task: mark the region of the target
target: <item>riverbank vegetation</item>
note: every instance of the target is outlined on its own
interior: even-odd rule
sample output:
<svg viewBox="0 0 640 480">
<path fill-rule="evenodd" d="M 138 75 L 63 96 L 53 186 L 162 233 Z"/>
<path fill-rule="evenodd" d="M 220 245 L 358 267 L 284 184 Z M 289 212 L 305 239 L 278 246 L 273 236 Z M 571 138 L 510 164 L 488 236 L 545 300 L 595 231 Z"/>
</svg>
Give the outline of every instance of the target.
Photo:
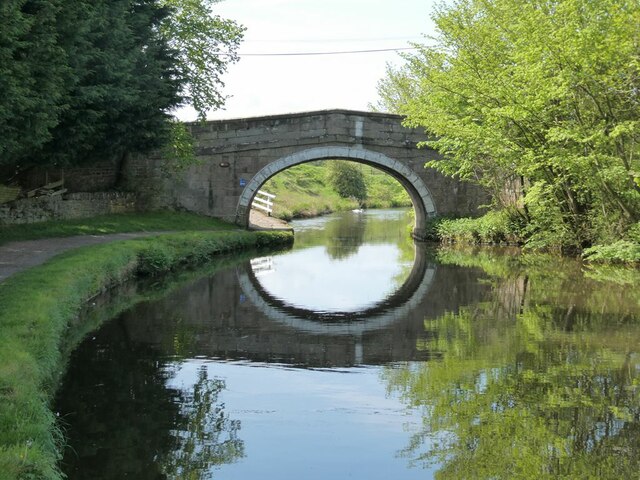
<svg viewBox="0 0 640 480">
<path fill-rule="evenodd" d="M 65 365 L 64 339 L 75 334 L 69 326 L 87 300 L 104 290 L 136 276 L 151 276 L 205 262 L 220 254 L 252 248 L 283 245 L 293 241 L 292 234 L 285 232 L 255 232 L 237 231 L 195 232 L 189 231 L 83 248 L 60 255 L 47 263 L 11 277 L 0 285 L 0 430 L 0 466 L 1 478 L 13 479 L 18 478 L 57 479 L 62 478 L 56 466 L 63 440 L 55 416 L 49 409 L 49 404 Z"/>
<path fill-rule="evenodd" d="M 577 252 L 590 247 L 586 254 L 592 258 L 638 259 L 636 254 L 638 243 L 637 233 L 640 216 L 640 125 L 638 29 L 640 22 L 640 4 L 634 0 L 569 0 L 521 2 L 514 0 L 465 0 L 439 6 L 433 17 L 438 33 L 429 45 L 416 45 L 417 53 L 405 55 L 405 66 L 390 69 L 379 87 L 382 107 L 406 115 L 408 126 L 424 128 L 434 139 L 427 144 L 443 153 L 443 159 L 429 162 L 427 166 L 451 176 L 482 185 L 493 195 L 492 213 L 485 219 L 474 221 L 463 220 L 443 222 L 441 232 L 446 241 L 503 241 L 506 236 L 530 249 Z"/>
<path fill-rule="evenodd" d="M 340 160 L 332 160 L 307 163 L 295 166 L 281 172 L 266 182 L 262 189 L 276 195 L 273 216 L 286 220 L 316 216 L 336 211 L 342 211 L 360 208 L 385 208 L 411 206 L 411 202 L 407 193 L 397 181 L 385 173 L 370 166 Z"/>
</svg>

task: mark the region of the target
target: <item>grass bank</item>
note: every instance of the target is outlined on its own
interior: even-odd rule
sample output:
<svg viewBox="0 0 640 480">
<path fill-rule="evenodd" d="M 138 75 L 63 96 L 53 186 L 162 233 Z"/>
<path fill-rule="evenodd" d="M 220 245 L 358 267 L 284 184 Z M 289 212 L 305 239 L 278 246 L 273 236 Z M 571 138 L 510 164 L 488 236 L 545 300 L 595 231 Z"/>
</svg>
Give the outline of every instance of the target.
<svg viewBox="0 0 640 480">
<path fill-rule="evenodd" d="M 504 210 L 487 212 L 483 217 L 454 219 L 438 218 L 431 221 L 427 227 L 427 237 L 431 240 L 447 244 L 474 245 L 515 245 L 522 246 L 524 250 L 548 252 L 560 254 L 567 253 L 574 255 L 580 254 L 585 261 L 591 263 L 630 265 L 640 267 L 640 223 L 636 223 L 630 226 L 627 231 L 621 234 L 622 238 L 611 238 L 609 242 L 605 242 L 587 247 L 583 245 L 574 245 L 567 249 L 561 238 L 556 243 L 549 241 L 548 237 L 556 233 L 550 231 L 546 232 L 534 231 L 526 223 L 523 217 L 514 212 Z"/>
<path fill-rule="evenodd" d="M 220 254 L 258 247 L 282 245 L 293 241 L 292 234 L 285 232 L 218 231 L 214 232 L 183 232 L 83 248 L 62 254 L 43 265 L 13 276 L 0 285 L 0 412 L 0 479 L 58 479 L 62 477 L 57 469 L 63 439 L 56 427 L 56 418 L 48 407 L 66 363 L 64 339 L 74 334 L 70 326 L 87 300 L 106 289 L 136 276 L 156 275 L 176 269 L 205 262 Z"/>
<path fill-rule="evenodd" d="M 115 233 L 152 231 L 221 230 L 232 230 L 234 226 L 220 220 L 185 212 L 171 212 L 164 211 L 143 213 L 107 215 L 84 219 L 42 222 L 33 224 L 11 225 L 0 225 L 0 244 L 20 240 L 31 240 L 44 238 L 65 237 L 79 235 L 101 235 Z"/>
<path fill-rule="evenodd" d="M 341 197 L 331 184 L 329 180 L 329 172 L 328 163 L 337 160 L 330 160 L 303 164 L 292 167 L 278 174 L 266 182 L 262 189 L 276 195 L 275 206 L 273 216 L 286 220 L 311 217 L 337 211 L 344 211 L 359 208 L 360 204 L 354 199 Z M 395 179 L 383 172 L 367 165 L 360 165 L 367 188 L 367 197 L 362 205 L 366 208 L 385 208 L 411 206 L 410 198 L 404 189 Z"/>
</svg>

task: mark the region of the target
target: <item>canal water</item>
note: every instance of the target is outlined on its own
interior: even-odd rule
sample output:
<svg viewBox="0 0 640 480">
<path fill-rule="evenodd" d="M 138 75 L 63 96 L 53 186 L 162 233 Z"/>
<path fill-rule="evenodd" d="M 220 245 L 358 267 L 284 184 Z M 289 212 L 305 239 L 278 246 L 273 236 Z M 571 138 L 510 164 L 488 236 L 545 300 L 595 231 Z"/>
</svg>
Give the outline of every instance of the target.
<svg viewBox="0 0 640 480">
<path fill-rule="evenodd" d="M 594 478 L 637 478 L 640 464 L 640 297 L 636 288 L 639 272 L 585 268 L 576 261 L 529 257 L 524 260 L 499 250 L 433 250 L 409 240 L 410 213 L 405 209 L 342 213 L 293 223 L 297 237 L 292 250 L 221 259 L 203 272 L 193 272 L 157 282 L 127 286 L 102 305 L 89 307 L 83 322 L 113 316 L 74 349 L 54 408 L 69 442 L 61 466 L 70 479 L 205 479 L 263 479 Z"/>
</svg>

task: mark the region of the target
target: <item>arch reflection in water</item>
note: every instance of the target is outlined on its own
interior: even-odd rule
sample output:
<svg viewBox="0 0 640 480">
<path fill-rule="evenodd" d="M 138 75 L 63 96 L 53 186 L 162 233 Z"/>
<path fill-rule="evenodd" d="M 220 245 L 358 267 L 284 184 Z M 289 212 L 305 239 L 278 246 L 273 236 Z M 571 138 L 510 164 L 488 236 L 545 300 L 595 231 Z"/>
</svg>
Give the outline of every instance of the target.
<svg viewBox="0 0 640 480">
<path fill-rule="evenodd" d="M 361 310 L 329 308 L 315 310 L 276 298 L 262 287 L 262 282 L 282 273 L 277 271 L 279 258 L 254 260 L 217 273 L 214 277 L 199 280 L 182 293 L 147 307 L 129 327 L 137 331 L 131 335 L 160 343 L 169 338 L 180 339 L 173 342 L 181 348 L 171 354 L 183 357 L 198 355 L 203 357 L 289 363 L 313 367 L 324 366 L 344 366 L 424 359 L 429 358 L 431 353 L 416 347 L 425 336 L 424 316 L 430 312 L 441 311 L 451 281 L 449 272 L 444 272 L 436 283 L 436 267 L 429 261 L 424 247 L 417 248 L 407 234 L 405 213 L 387 211 L 358 216 L 355 223 L 343 220 L 349 213 L 319 220 L 302 221 L 303 227 L 296 234 L 296 248 L 287 256 L 321 246 L 339 255 L 334 239 L 338 239 L 353 254 L 349 258 L 353 259 L 359 249 L 396 242 L 401 243 L 387 261 L 401 263 L 398 287 L 388 279 L 380 279 L 390 292 L 373 299 Z M 314 234 L 306 235 L 304 226 L 315 223 Z M 397 221 L 397 229 L 389 233 L 388 220 Z M 370 290 L 366 281 L 353 287 Z M 346 240 L 354 229 L 360 232 L 350 241 Z M 438 286 L 435 295 L 428 293 L 437 282 Z"/>
<path fill-rule="evenodd" d="M 406 230 L 411 218 L 404 209 L 358 213 L 346 212 L 319 219 L 295 221 L 296 239 L 293 251 L 272 258 L 269 276 L 254 260 L 252 265 L 261 277 L 258 287 L 272 299 L 276 299 L 289 306 L 300 308 L 306 311 L 323 312 L 337 317 L 367 310 L 385 298 L 391 297 L 405 283 L 413 267 L 416 248 Z"/>
<path fill-rule="evenodd" d="M 360 335 L 366 332 L 387 328 L 393 323 L 400 320 L 410 321 L 414 315 L 419 319 L 424 319 L 424 309 L 419 308 L 425 300 L 432 283 L 436 268 L 434 264 L 427 264 L 425 249 L 418 247 L 411 272 L 402 286 L 390 295 L 362 310 L 350 311 L 317 311 L 288 304 L 272 295 L 263 288 L 251 264 L 237 267 L 238 282 L 244 294 L 268 319 L 299 331 L 312 334 L 335 335 Z"/>
</svg>

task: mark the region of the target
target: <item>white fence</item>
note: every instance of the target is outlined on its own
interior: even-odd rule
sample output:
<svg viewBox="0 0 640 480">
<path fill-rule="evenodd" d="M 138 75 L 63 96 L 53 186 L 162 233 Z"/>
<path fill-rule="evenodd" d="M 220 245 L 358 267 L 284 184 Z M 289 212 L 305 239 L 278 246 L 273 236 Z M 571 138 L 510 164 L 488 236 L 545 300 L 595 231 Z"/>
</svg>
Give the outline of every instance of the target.
<svg viewBox="0 0 640 480">
<path fill-rule="evenodd" d="M 251 267 L 255 275 L 259 276 L 275 272 L 272 255 L 265 257 L 260 257 L 250 260 Z"/>
<path fill-rule="evenodd" d="M 264 211 L 270 216 L 273 210 L 274 200 L 276 196 L 272 194 L 259 190 L 256 194 L 253 200 L 251 207 L 257 209 Z"/>
</svg>

